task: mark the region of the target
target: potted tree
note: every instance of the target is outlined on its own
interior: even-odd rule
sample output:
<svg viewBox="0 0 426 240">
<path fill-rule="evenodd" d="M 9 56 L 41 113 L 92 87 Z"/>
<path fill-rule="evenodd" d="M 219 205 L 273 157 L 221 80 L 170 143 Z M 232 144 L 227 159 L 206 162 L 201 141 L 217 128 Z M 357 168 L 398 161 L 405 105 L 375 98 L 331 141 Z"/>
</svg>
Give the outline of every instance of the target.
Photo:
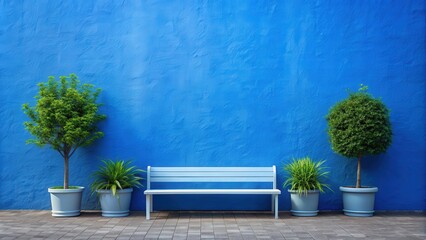
<svg viewBox="0 0 426 240">
<path fill-rule="evenodd" d="M 107 217 L 121 217 L 128 216 L 131 200 L 131 195 L 133 191 L 133 187 L 137 188 L 143 185 L 139 182 L 143 179 L 137 175 L 143 172 L 143 170 L 139 169 L 134 166 L 130 166 L 132 162 L 120 160 L 118 161 L 107 160 L 103 160 L 104 165 L 100 167 L 100 169 L 93 174 L 95 179 L 91 186 L 92 193 L 98 193 L 102 211 L 102 216 Z"/>
<path fill-rule="evenodd" d="M 327 184 L 323 183 L 322 179 L 327 176 L 329 172 L 324 171 L 323 165 L 325 161 L 314 162 L 308 157 L 295 159 L 290 163 L 284 166 L 284 170 L 290 175 L 283 184 L 283 188 L 290 186 L 289 192 L 291 199 L 291 213 L 295 216 L 316 216 L 318 213 L 319 192 L 324 192 L 324 188 L 329 188 Z"/>
<path fill-rule="evenodd" d="M 71 74 L 67 77 L 62 75 L 57 81 L 52 75 L 47 82 L 38 83 L 40 93 L 35 97 L 37 100 L 36 106 L 32 107 L 27 103 L 23 105 L 23 111 L 31 120 L 24 123 L 25 127 L 35 137 L 26 141 L 41 147 L 48 145 L 62 156 L 64 163 L 64 171 L 63 186 L 59 187 L 52 187 L 47 190 L 51 194 L 52 216 L 59 217 L 63 217 L 76 216 L 80 215 L 82 194 L 84 187 L 69 185 L 69 163 L 70 159 L 78 148 L 90 145 L 96 140 L 100 138 L 104 135 L 96 126 L 96 124 L 107 117 L 97 112 L 100 105 L 96 103 L 97 98 L 101 91 L 100 89 L 95 89 L 93 85 L 87 84 L 81 84 L 75 74 Z"/>
<path fill-rule="evenodd" d="M 343 195 L 343 210 L 345 215 L 352 216 L 372 216 L 374 212 L 375 193 L 379 190 L 376 187 L 365 186 L 361 185 L 361 161 L 364 156 L 370 154 L 379 154 L 385 152 L 391 143 L 392 137 L 392 132 L 388 109 L 381 100 L 374 97 L 367 93 L 368 87 L 362 85 L 358 92 L 350 93 L 349 97 L 333 106 L 326 117 L 328 124 L 328 132 L 333 150 L 337 153 L 349 158 L 357 158 L 357 167 L 356 182 L 355 186 L 345 186 L 339 187 Z"/>
</svg>

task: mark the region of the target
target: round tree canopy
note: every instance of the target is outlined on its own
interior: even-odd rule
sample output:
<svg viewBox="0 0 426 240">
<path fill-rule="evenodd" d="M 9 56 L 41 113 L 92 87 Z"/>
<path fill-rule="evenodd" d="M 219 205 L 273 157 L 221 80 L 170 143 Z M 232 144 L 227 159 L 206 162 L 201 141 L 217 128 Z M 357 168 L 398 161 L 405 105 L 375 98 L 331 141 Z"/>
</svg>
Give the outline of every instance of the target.
<svg viewBox="0 0 426 240">
<path fill-rule="evenodd" d="M 326 117 L 328 124 L 328 132 L 332 146 L 333 151 L 346 157 L 359 157 L 368 154 L 378 154 L 386 151 L 391 143 L 392 137 L 392 133 L 388 109 L 381 100 L 373 97 L 366 92 L 367 87 L 362 87 L 358 92 L 350 94 L 348 98 L 338 103 L 330 109 L 329 113 Z"/>
<path fill-rule="evenodd" d="M 23 105 L 24 112 L 30 117 L 30 121 L 24 122 L 25 128 L 36 138 L 26 141 L 29 143 L 34 143 L 40 146 L 50 144 L 52 148 L 60 152 L 64 155 L 71 155 L 77 147 L 90 145 L 97 139 L 102 137 L 103 133 L 99 131 L 96 125 L 98 122 L 106 118 L 106 116 L 97 112 L 100 104 L 96 103 L 100 90 L 89 84 L 81 84 L 75 74 L 71 74 L 69 77 L 61 76 L 59 81 L 52 76 L 47 82 L 43 82 L 39 84 L 39 95 L 36 96 L 37 102 L 36 106 L 32 107 L 28 104 Z"/>
</svg>

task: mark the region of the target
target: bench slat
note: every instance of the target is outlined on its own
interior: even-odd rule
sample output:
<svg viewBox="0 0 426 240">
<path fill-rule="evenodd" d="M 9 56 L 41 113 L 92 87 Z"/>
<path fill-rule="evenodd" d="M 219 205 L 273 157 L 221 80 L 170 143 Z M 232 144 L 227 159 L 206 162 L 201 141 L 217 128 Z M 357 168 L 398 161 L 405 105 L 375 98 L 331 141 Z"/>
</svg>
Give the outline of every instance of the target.
<svg viewBox="0 0 426 240">
<path fill-rule="evenodd" d="M 184 172 L 173 172 L 169 171 L 159 172 L 152 172 L 151 170 L 151 177 L 203 177 L 201 176 L 210 177 L 221 177 L 219 176 L 228 177 L 273 177 L 273 173 L 272 171 L 266 172 L 234 172 L 236 171 L 228 172 L 212 171 L 204 172 L 200 171 Z"/>
<path fill-rule="evenodd" d="M 269 167 L 151 167 L 151 172 L 172 171 L 181 172 L 202 171 L 207 171 L 205 172 L 212 171 L 216 172 L 219 171 L 224 172 L 228 171 L 235 172 L 271 172 L 273 168 Z"/>
<path fill-rule="evenodd" d="M 228 177 L 230 176 L 224 177 L 217 176 L 211 177 L 159 177 L 154 177 L 152 175 L 150 181 L 153 182 L 273 182 L 273 177 Z"/>
<path fill-rule="evenodd" d="M 144 191 L 145 195 L 151 195 L 153 194 L 158 195 L 179 194 L 280 194 L 281 192 L 280 190 L 276 189 L 158 189 L 154 190 L 148 190 Z"/>
</svg>

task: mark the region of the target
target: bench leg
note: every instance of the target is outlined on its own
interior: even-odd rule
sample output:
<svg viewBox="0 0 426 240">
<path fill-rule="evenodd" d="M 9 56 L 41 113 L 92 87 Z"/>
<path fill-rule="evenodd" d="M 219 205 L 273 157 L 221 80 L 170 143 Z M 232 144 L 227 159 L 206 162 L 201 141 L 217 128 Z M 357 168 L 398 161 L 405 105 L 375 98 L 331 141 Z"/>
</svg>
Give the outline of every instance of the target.
<svg viewBox="0 0 426 240">
<path fill-rule="evenodd" d="M 151 204 L 151 195 L 146 195 L 146 220 L 150 220 L 150 216 Z"/>
<path fill-rule="evenodd" d="M 150 195 L 150 204 L 151 202 L 150 206 L 151 204 L 150 212 L 153 212 L 153 195 Z"/>
<path fill-rule="evenodd" d="M 278 195 L 275 195 L 275 205 L 274 203 L 275 211 L 275 219 L 278 219 Z"/>
</svg>

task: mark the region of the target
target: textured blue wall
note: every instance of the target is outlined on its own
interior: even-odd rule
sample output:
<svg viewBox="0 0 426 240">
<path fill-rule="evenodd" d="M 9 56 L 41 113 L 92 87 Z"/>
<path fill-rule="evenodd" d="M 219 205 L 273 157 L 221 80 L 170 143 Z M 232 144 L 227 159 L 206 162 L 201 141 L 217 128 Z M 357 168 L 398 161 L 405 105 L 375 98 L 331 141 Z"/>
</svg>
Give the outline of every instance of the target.
<svg viewBox="0 0 426 240">
<path fill-rule="evenodd" d="M 279 170 L 279 185 L 283 182 L 282 164 L 294 157 L 310 156 L 316 159 L 326 159 L 332 175 L 329 181 L 335 191 L 321 195 L 320 209 L 341 209 L 341 196 L 337 186 L 353 184 L 355 180 L 355 162 L 333 154 L 327 139 L 325 116 L 332 105 L 347 96 L 346 88 L 357 89 L 360 83 L 368 85 L 372 94 L 380 96 L 390 109 L 394 133 L 394 142 L 386 154 L 365 158 L 363 166 L 363 184 L 379 186 L 376 209 L 401 210 L 426 209 L 425 58 L 425 1 L 413 1 L 160 1 L 70 1 L 0 1 L 0 140 L 0 209 L 48 209 L 50 205 L 47 187 L 62 184 L 63 163 L 59 155 L 49 149 L 24 144 L 29 135 L 22 125 L 26 118 L 20 107 L 26 101 L 34 104 L 37 91 L 36 83 L 46 80 L 49 75 L 67 75 L 75 72 L 83 81 L 92 83 L 104 90 L 99 101 L 106 103 L 102 110 L 109 118 L 101 124 L 106 137 L 89 148 L 80 150 L 71 160 L 71 184 L 90 187 L 90 174 L 100 165 L 102 157 L 131 159 L 140 167 L 153 166 L 264 166 L 277 165 Z M 176 197 L 158 197 L 157 209 L 268 209 L 268 197 L 214 196 Z M 145 205 L 142 188 L 134 196 L 132 209 L 143 210 Z M 96 208 L 96 199 L 85 191 L 83 209 Z M 289 198 L 285 191 L 280 198 L 280 210 L 289 210 Z"/>
</svg>

